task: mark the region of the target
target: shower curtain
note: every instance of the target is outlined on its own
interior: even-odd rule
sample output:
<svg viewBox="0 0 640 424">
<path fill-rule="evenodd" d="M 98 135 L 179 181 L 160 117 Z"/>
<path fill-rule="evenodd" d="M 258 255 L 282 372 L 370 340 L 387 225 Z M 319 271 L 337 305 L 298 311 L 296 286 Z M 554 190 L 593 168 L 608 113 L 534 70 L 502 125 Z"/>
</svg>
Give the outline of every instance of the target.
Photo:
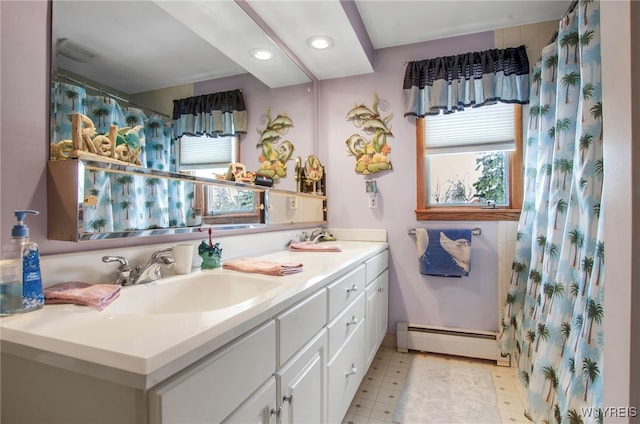
<svg viewBox="0 0 640 424">
<path fill-rule="evenodd" d="M 182 182 L 146 176 L 118 174 L 101 171 L 87 171 L 84 177 L 83 233 L 125 231 L 195 225 L 194 210 L 195 184 L 188 182 Z M 137 128 L 135 132 L 142 148 L 139 157 L 144 168 L 176 172 L 175 152 L 173 148 L 172 127 L 156 114 L 148 116 L 140 109 L 132 107 L 123 108 L 115 99 L 104 95 L 89 95 L 84 88 L 77 85 L 54 81 L 52 87 L 51 142 L 71 139 L 71 114 L 75 112 L 81 113 L 92 119 L 99 135 L 108 133 L 110 124 L 115 124 L 120 128 L 126 127 Z"/>
<path fill-rule="evenodd" d="M 600 62 L 599 2 L 582 0 L 560 22 L 556 41 L 545 47 L 532 75 L 527 144 L 525 156 L 525 195 L 518 229 L 515 254 L 499 342 L 502 354 L 509 354 L 516 363 L 520 380 L 527 389 L 526 416 L 537 423 L 579 423 L 602 422 L 604 412 L 602 395 L 603 367 L 602 357 L 604 340 L 602 324 L 604 317 L 604 257 L 603 212 L 601 206 L 603 175 L 603 146 Z"/>
</svg>

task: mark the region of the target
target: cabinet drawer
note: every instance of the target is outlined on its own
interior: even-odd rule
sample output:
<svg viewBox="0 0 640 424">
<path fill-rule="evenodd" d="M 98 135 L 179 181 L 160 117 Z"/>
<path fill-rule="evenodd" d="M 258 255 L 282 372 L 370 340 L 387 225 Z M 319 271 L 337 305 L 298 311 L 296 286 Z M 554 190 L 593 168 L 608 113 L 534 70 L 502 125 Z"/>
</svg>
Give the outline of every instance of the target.
<svg viewBox="0 0 640 424">
<path fill-rule="evenodd" d="M 339 313 L 361 293 L 363 292 L 365 283 L 365 266 L 362 265 L 347 274 L 328 286 L 329 306 L 329 321 L 333 320 L 337 315 Z"/>
<path fill-rule="evenodd" d="M 326 322 L 327 300 L 326 291 L 323 289 L 299 303 L 280 315 L 276 317 L 278 340 L 279 353 L 278 358 L 278 366 L 282 366 L 297 351 L 325 326 Z"/>
<path fill-rule="evenodd" d="M 364 320 L 365 314 L 365 294 L 360 294 L 356 300 L 333 320 L 328 326 L 329 336 L 329 358 L 333 358 L 345 341 L 356 329 L 358 324 Z"/>
<path fill-rule="evenodd" d="M 275 370 L 276 339 L 275 322 L 269 322 L 239 339 L 207 359 L 188 369 L 149 392 L 150 412 L 150 422 L 162 423 L 209 422 L 220 422 L 232 412 L 273 374 Z"/>
<path fill-rule="evenodd" d="M 328 423 L 341 423 L 354 396 L 367 370 L 364 367 L 364 322 L 360 322 L 356 327 L 354 332 L 335 357 L 328 363 Z"/>
<path fill-rule="evenodd" d="M 366 283 L 369 284 L 376 277 L 386 269 L 388 268 L 388 250 L 383 251 L 365 262 L 366 272 Z"/>
</svg>

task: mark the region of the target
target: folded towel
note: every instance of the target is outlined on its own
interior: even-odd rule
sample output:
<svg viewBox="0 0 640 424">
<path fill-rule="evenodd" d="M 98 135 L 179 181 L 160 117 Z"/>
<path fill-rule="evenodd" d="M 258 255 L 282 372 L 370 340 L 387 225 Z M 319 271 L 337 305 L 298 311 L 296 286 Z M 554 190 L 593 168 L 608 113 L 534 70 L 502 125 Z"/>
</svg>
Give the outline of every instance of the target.
<svg viewBox="0 0 640 424">
<path fill-rule="evenodd" d="M 274 275 L 278 276 L 287 275 L 300 272 L 303 270 L 303 264 L 299 263 L 281 263 L 272 261 L 253 259 L 255 258 L 240 258 L 235 260 L 231 260 L 223 263 L 222 268 L 243 272 L 254 273 L 259 273 L 269 275 Z"/>
<path fill-rule="evenodd" d="M 99 310 L 103 309 L 116 299 L 119 295 L 121 290 L 121 286 L 113 284 L 92 284 L 80 282 L 67 282 L 54 285 L 44 290 L 45 304 L 74 304 L 93 307 Z"/>
<path fill-rule="evenodd" d="M 315 243 L 308 241 L 299 242 L 292 240 L 289 244 L 289 250 L 293 251 L 308 252 L 341 252 L 341 246 L 337 244 Z"/>
<path fill-rule="evenodd" d="M 416 240 L 420 264 L 420 273 L 427 275 L 443 276 L 448 277 L 460 277 L 469 275 L 472 231 L 471 229 L 449 229 L 435 230 L 416 229 Z"/>
</svg>

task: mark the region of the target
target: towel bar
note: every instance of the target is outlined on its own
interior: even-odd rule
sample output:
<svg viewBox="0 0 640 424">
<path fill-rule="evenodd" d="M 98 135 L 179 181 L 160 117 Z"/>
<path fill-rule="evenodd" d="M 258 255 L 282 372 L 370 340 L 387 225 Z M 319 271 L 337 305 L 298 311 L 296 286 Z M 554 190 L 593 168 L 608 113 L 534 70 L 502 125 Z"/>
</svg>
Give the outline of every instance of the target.
<svg viewBox="0 0 640 424">
<path fill-rule="evenodd" d="M 473 228 L 472 231 L 472 235 L 480 235 L 482 234 L 481 229 L 482 228 Z M 416 234 L 416 230 L 415 228 L 411 228 L 409 229 L 408 230 L 408 235 L 414 235 Z"/>
</svg>

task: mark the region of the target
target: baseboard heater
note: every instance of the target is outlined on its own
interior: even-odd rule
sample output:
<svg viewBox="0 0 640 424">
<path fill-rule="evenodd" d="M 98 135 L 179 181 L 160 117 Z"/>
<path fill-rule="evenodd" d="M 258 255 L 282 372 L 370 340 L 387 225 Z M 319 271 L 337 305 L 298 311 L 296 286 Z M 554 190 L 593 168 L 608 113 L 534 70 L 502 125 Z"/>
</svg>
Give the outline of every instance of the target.
<svg viewBox="0 0 640 424">
<path fill-rule="evenodd" d="M 500 355 L 496 339 L 497 333 L 489 331 L 473 330 L 433 326 L 404 322 L 397 322 L 397 351 L 406 352 L 413 350 L 475 358 L 493 360 L 499 363 L 506 360 Z"/>
</svg>

